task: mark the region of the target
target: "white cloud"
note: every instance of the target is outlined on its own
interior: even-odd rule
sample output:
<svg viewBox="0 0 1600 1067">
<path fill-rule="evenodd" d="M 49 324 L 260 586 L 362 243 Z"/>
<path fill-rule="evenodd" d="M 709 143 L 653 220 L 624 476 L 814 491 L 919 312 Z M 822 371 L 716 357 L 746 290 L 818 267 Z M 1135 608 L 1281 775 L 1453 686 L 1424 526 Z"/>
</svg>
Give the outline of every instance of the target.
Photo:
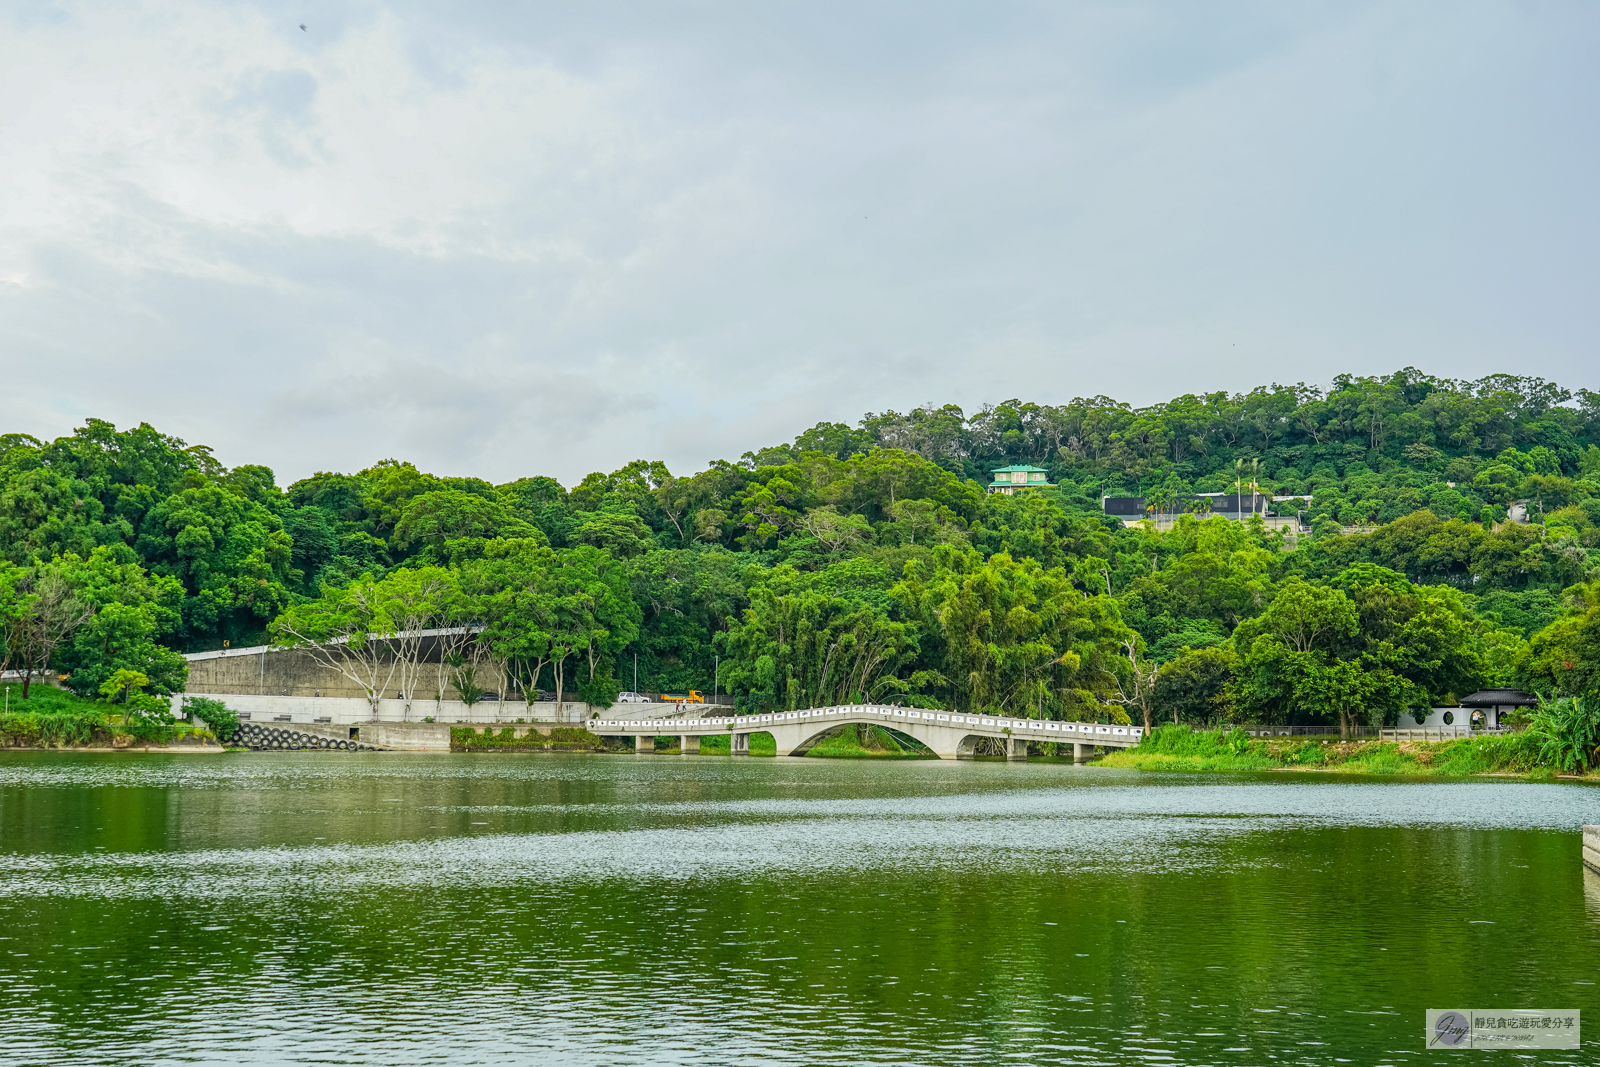
<svg viewBox="0 0 1600 1067">
<path fill-rule="evenodd" d="M 398 455 L 444 473 L 577 476 L 646 455 L 685 469 L 789 437 L 812 422 L 919 403 L 1107 393 L 1146 403 L 1175 393 L 1416 365 L 1451 376 L 1511 368 L 1584 383 L 1594 319 L 1596 212 L 1586 186 L 1595 162 L 1596 12 L 1580 5 L 1087 6 L 963 8 L 552 6 L 329 5 L 313 21 L 280 6 L 78 4 L 56 19 L 15 18 L 0 44 L 0 428 L 53 436 L 90 413 L 214 444 L 224 461 L 270 463 L 284 479 Z"/>
</svg>

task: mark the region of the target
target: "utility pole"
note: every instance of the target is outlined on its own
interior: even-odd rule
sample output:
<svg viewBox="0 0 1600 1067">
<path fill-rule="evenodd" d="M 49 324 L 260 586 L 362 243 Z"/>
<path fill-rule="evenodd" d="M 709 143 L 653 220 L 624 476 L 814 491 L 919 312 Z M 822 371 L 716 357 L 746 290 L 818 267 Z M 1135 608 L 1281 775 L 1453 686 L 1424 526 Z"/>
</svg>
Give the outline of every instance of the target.
<svg viewBox="0 0 1600 1067">
<path fill-rule="evenodd" d="M 634 654 L 634 683 L 635 687 L 633 691 L 636 695 L 638 692 L 638 674 L 637 651 Z"/>
<path fill-rule="evenodd" d="M 719 688 L 720 666 L 720 654 L 714 656 L 714 675 L 713 702 L 717 700 Z"/>
</svg>

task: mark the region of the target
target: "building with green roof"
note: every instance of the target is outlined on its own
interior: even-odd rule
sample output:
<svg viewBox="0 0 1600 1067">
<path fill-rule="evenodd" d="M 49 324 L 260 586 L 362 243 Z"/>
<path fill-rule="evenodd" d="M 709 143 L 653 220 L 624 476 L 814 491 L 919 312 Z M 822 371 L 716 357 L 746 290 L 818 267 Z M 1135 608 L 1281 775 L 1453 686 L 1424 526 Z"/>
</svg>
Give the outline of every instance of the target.
<svg viewBox="0 0 1600 1067">
<path fill-rule="evenodd" d="M 1055 486 L 1047 481 L 1048 472 L 1043 468 L 1026 465 L 1011 465 L 991 470 L 993 481 L 987 486 L 988 492 L 1009 495 L 1028 489 L 1055 488 Z"/>
</svg>

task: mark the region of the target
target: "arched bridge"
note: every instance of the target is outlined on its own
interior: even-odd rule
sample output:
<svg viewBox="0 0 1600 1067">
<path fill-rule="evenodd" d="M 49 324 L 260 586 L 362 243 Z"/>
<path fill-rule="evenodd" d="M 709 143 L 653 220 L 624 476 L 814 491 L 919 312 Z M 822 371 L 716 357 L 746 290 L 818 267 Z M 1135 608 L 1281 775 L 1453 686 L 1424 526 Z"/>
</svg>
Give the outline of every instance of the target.
<svg viewBox="0 0 1600 1067">
<path fill-rule="evenodd" d="M 749 734 L 762 731 L 773 735 L 779 754 L 801 756 L 827 731 L 842 724 L 863 723 L 886 727 L 917 740 L 943 759 L 971 759 L 976 755 L 977 741 L 986 738 L 1000 741 L 1009 760 L 1026 760 L 1028 743 L 1073 743 L 1075 757 L 1085 757 L 1089 746 L 1129 748 L 1141 742 L 1143 729 L 1133 726 L 1035 720 L 876 705 L 847 705 L 798 711 L 744 716 L 626 720 L 612 719 L 591 720 L 586 726 L 594 733 L 606 736 L 635 736 L 637 752 L 653 751 L 655 736 L 680 736 L 684 753 L 699 752 L 699 737 L 711 734 L 730 734 L 733 754 L 749 754 Z"/>
</svg>

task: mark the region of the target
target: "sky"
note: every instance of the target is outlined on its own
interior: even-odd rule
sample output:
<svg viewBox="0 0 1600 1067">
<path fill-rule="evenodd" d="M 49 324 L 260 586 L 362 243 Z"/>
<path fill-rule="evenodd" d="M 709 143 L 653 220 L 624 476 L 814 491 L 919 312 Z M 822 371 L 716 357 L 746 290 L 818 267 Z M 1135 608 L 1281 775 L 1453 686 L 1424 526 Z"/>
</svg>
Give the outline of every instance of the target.
<svg viewBox="0 0 1600 1067">
<path fill-rule="evenodd" d="M 1600 4 L 1543 0 L 1287 3 L 612 2 L 0 2 L 0 431 L 59 437 L 93 416 L 211 445 L 222 463 L 271 465 L 281 486 L 320 470 L 353 471 L 392 456 L 442 475 L 581 477 L 647 457 L 684 473 L 867 411 L 1110 395 L 1140 406 L 1191 393 L 1388 372 L 1407 365 L 1455 379 L 1508 371 L 1600 389 L 1594 343 L 1600 312 Z"/>
</svg>

